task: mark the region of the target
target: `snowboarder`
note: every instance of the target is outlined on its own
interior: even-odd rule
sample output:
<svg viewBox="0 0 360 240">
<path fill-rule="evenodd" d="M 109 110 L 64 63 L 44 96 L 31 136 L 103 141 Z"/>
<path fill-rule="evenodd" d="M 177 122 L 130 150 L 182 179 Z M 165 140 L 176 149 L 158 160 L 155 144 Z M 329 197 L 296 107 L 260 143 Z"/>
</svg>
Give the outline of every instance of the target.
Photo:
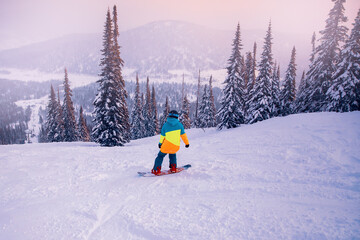
<svg viewBox="0 0 360 240">
<path fill-rule="evenodd" d="M 176 172 L 177 164 L 176 153 L 180 148 L 180 136 L 184 143 L 186 148 L 190 147 L 189 146 L 189 142 L 183 126 L 178 119 L 179 115 L 177 111 L 171 110 L 169 113 L 167 120 L 162 127 L 161 132 L 160 141 L 158 145 L 160 150 L 155 160 L 154 166 L 151 172 L 156 175 L 161 172 L 161 167 L 164 157 L 169 153 L 170 165 L 170 172 Z"/>
</svg>

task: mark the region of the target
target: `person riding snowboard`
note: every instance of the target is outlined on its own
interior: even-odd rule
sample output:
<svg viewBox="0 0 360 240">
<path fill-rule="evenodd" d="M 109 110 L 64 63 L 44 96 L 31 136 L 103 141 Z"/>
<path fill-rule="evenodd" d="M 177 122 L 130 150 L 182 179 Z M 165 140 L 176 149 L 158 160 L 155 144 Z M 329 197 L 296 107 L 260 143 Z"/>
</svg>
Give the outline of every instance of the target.
<svg viewBox="0 0 360 240">
<path fill-rule="evenodd" d="M 160 150 L 155 160 L 154 166 L 151 172 L 156 175 L 160 173 L 163 160 L 167 153 L 169 154 L 170 164 L 170 172 L 176 172 L 177 164 L 176 153 L 180 148 L 180 136 L 184 143 L 186 148 L 190 147 L 189 146 L 189 142 L 183 126 L 178 119 L 179 115 L 177 111 L 173 110 L 169 112 L 167 120 L 161 128 L 161 132 L 160 141 L 158 145 Z"/>
</svg>

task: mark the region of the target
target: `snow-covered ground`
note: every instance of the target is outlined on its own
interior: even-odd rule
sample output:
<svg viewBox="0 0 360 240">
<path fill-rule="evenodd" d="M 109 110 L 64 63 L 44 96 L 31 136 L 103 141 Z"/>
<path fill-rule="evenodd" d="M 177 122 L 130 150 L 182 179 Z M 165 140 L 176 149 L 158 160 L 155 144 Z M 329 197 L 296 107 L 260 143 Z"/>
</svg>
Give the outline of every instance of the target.
<svg viewBox="0 0 360 240">
<path fill-rule="evenodd" d="M 150 170 L 157 152 L 158 136 L 134 141 L 123 147 L 100 147 L 93 143 L 64 143 L 0 146 L 0 239 L 112 239 L 306 239 L 360 239 L 360 112 L 346 113 L 324 113 L 302 114 L 272 119 L 252 125 L 246 125 L 236 129 L 222 131 L 194 129 L 187 131 L 190 142 L 190 149 L 182 148 L 178 153 L 178 165 L 192 163 L 192 168 L 177 174 L 150 178 L 139 177 L 136 172 Z M 167 169 L 167 156 L 162 168 Z"/>
<path fill-rule="evenodd" d="M 20 80 L 26 82 L 30 81 L 37 82 L 44 82 L 52 80 L 57 80 L 64 81 L 64 76 L 63 69 L 60 70 L 63 72 L 58 73 L 54 73 L 44 72 L 37 70 L 26 69 L 6 68 L 0 68 L 0 79 L 15 80 Z M 97 81 L 100 77 L 86 74 L 76 74 L 69 72 L 69 80 L 72 88 L 81 87 Z"/>
<path fill-rule="evenodd" d="M 37 143 L 38 141 L 38 137 L 40 130 L 41 126 L 40 121 L 40 116 L 39 114 L 40 108 L 45 109 L 46 109 L 47 105 L 49 101 L 49 96 L 45 96 L 43 97 L 38 99 L 22 100 L 15 102 L 17 106 L 24 108 L 22 109 L 27 109 L 27 107 L 30 107 L 31 111 L 30 121 L 28 123 L 28 128 L 31 132 L 31 134 L 30 139 L 32 143 Z M 46 121 L 46 118 L 42 120 Z"/>
</svg>

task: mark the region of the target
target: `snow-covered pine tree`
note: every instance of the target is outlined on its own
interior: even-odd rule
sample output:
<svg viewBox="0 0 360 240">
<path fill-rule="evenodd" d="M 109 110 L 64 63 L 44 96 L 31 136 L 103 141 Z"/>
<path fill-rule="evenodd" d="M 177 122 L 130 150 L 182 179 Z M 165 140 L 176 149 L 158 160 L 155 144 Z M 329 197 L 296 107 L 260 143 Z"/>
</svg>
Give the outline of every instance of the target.
<svg viewBox="0 0 360 240">
<path fill-rule="evenodd" d="M 228 61 L 227 76 L 224 82 L 225 86 L 223 90 L 223 97 L 221 102 L 221 106 L 219 110 L 218 115 L 219 120 L 218 129 L 229 128 L 234 128 L 240 126 L 240 124 L 244 123 L 244 115 L 245 97 L 244 80 L 241 73 L 242 66 L 241 65 L 241 54 L 240 52 L 242 48 L 241 38 L 240 31 L 240 24 L 238 24 L 232 46 L 232 53 Z"/>
<path fill-rule="evenodd" d="M 212 76 L 211 74 L 209 81 L 209 116 L 208 127 L 215 127 L 217 126 L 216 113 L 215 101 L 214 99 L 212 83 Z"/>
<path fill-rule="evenodd" d="M 127 103 L 126 99 L 128 96 L 125 86 L 125 81 L 122 76 L 122 69 L 124 62 L 120 56 L 120 47 L 118 42 L 119 32 L 118 24 L 117 9 L 116 5 L 114 5 L 113 10 L 113 17 L 112 19 L 114 28 L 113 33 L 113 41 L 114 45 L 113 54 L 113 60 L 115 61 L 114 70 L 114 74 L 115 80 L 119 85 L 120 97 L 120 101 L 118 102 L 119 106 L 119 111 L 121 115 L 120 121 L 120 125 L 125 142 L 129 142 L 131 138 L 130 127 L 130 121 Z"/>
<path fill-rule="evenodd" d="M 300 96 L 306 87 L 305 71 L 303 71 L 299 86 L 297 92 L 296 97 L 297 95 L 296 100 L 298 96 Z"/>
<path fill-rule="evenodd" d="M 64 141 L 69 142 L 77 141 L 79 137 L 79 135 L 75 117 L 75 112 L 73 104 L 71 97 L 72 97 L 72 91 L 70 88 L 67 69 L 65 68 L 64 90 L 64 100 L 62 108 L 63 109 L 64 131 Z"/>
<path fill-rule="evenodd" d="M 252 88 L 254 87 L 256 79 L 256 73 L 255 75 L 256 69 L 256 56 L 257 46 L 256 42 L 254 42 L 253 51 L 252 59 L 253 61 L 251 65 L 249 63 L 249 66 L 251 66 L 251 70 L 249 70 L 249 81 L 247 85 L 247 96 L 249 99 L 249 93 L 250 93 Z"/>
<path fill-rule="evenodd" d="M 181 106 L 181 110 L 179 118 L 179 120 L 183 125 L 185 129 L 187 129 L 191 128 L 190 109 L 190 104 L 187 98 L 187 94 L 185 92 L 185 84 L 184 75 L 183 73 L 182 90 L 182 95 L 181 102 L 182 100 Z"/>
<path fill-rule="evenodd" d="M 154 85 L 152 85 L 151 100 L 152 107 L 151 108 L 151 113 L 153 133 L 152 136 L 153 136 L 159 133 L 160 132 L 159 127 L 158 114 L 157 109 L 156 96 L 155 89 Z"/>
<path fill-rule="evenodd" d="M 160 119 L 160 131 L 163 125 L 166 121 L 170 111 L 170 107 L 169 103 L 168 96 L 166 96 L 166 100 L 163 113 Z"/>
<path fill-rule="evenodd" d="M 140 98 L 141 102 L 140 106 L 141 104 L 141 108 L 142 110 L 145 104 L 144 93 L 141 93 Z"/>
<path fill-rule="evenodd" d="M 208 127 L 209 117 L 209 111 L 210 113 L 209 105 L 210 107 L 209 100 L 209 96 L 207 88 L 207 84 L 205 84 L 203 93 L 199 107 L 198 118 L 198 123 L 197 127 L 200 128 L 206 128 Z"/>
<path fill-rule="evenodd" d="M 94 140 L 104 146 L 123 146 L 130 138 L 130 126 L 126 101 L 126 96 L 125 83 L 122 78 L 121 73 L 122 61 L 119 54 L 119 47 L 116 47 L 114 42 L 117 38 L 116 33 L 113 29 L 113 21 L 110 15 L 110 10 L 108 10 L 106 20 L 103 38 L 102 58 L 100 62 L 101 71 L 100 75 L 101 77 L 97 82 L 99 85 L 99 89 L 94 104 L 95 108 L 94 113 L 95 117 L 94 122 L 95 124 L 92 133 Z M 115 16 L 113 20 L 117 20 Z"/>
<path fill-rule="evenodd" d="M 57 113 L 57 132 L 58 134 L 55 139 L 56 142 L 60 142 L 64 141 L 64 136 L 65 132 L 64 125 L 63 111 L 60 98 L 60 92 L 58 87 L 58 91 L 57 108 L 58 108 Z"/>
<path fill-rule="evenodd" d="M 360 110 L 360 8 L 353 24 L 353 27 L 349 39 L 347 40 L 341 53 L 341 61 L 337 66 L 337 70 L 334 75 L 333 79 L 334 78 L 332 86 L 328 89 L 327 94 L 327 106 L 326 110 L 331 111 L 344 112 Z"/>
<path fill-rule="evenodd" d="M 347 20 L 344 14 L 344 6 L 345 0 L 331 0 L 334 2 L 334 6 L 330 11 L 328 19 L 326 21 L 326 25 L 324 30 L 319 32 L 323 35 L 320 40 L 321 44 L 316 49 L 316 56 L 313 63 L 310 67 L 307 80 L 309 83 L 308 99 L 303 107 L 304 111 L 314 112 L 321 111 L 326 109 L 326 93 L 328 89 L 332 84 L 332 78 L 335 71 L 337 63 L 339 62 L 340 48 L 341 43 L 346 40 L 347 27 L 343 25 Z"/>
<path fill-rule="evenodd" d="M 242 54 L 241 57 L 241 68 L 240 70 L 241 76 L 243 80 L 244 90 L 246 95 L 246 90 L 245 92 L 247 85 L 247 83 L 245 77 L 246 79 L 246 73 L 245 58 Z"/>
<path fill-rule="evenodd" d="M 52 84 L 51 87 L 49 102 L 47 108 L 47 115 L 46 130 L 46 134 L 47 132 L 46 138 L 43 139 L 43 141 L 48 142 L 54 142 L 56 141 L 56 137 L 58 133 L 57 130 L 57 116 L 58 108 L 54 90 Z"/>
<path fill-rule="evenodd" d="M 183 72 L 182 86 L 181 95 L 182 93 L 181 97 L 181 101 L 182 101 L 184 97 L 184 93 L 185 89 L 184 90 L 185 86 L 184 74 Z"/>
<path fill-rule="evenodd" d="M 256 67 L 256 54 L 257 46 L 256 42 L 254 42 L 253 51 L 252 55 L 248 55 L 247 60 L 245 63 L 248 70 L 248 82 L 246 86 L 246 98 L 244 112 L 245 110 L 245 121 L 246 121 L 248 114 L 249 103 L 250 95 L 251 91 L 255 84 L 256 78 L 256 73 L 255 75 Z"/>
<path fill-rule="evenodd" d="M 252 78 L 253 64 L 253 59 L 251 51 L 246 53 L 245 66 L 245 71 L 244 78 L 245 88 L 247 89 L 249 84 L 253 83 L 252 82 Z"/>
<path fill-rule="evenodd" d="M 273 100 L 272 108 L 271 117 L 275 117 L 279 115 L 280 113 L 281 108 L 280 105 L 280 65 L 276 65 L 278 64 L 275 62 L 273 70 L 272 85 L 272 102 Z"/>
<path fill-rule="evenodd" d="M 41 124 L 39 129 L 38 140 L 39 143 L 43 143 L 47 142 L 47 133 L 46 129 L 45 124 Z M 0 144 L 2 144 L 4 143 L 1 143 L 1 140 L 0 142 Z M 0 138 L 1 139 L 1 136 Z"/>
<path fill-rule="evenodd" d="M 310 86 L 310 82 L 309 84 L 312 75 L 310 70 L 305 74 L 303 84 L 300 83 L 299 88 L 299 90 L 295 100 L 295 107 L 294 112 L 307 112 L 309 111 L 310 103 L 311 99 L 310 98 L 311 89 Z M 311 39 L 312 47 L 312 52 L 310 56 L 310 66 L 309 64 L 310 69 L 313 68 L 316 54 L 316 44 L 315 46 L 316 40 L 316 36 L 315 31 L 312 36 L 312 41 Z"/>
<path fill-rule="evenodd" d="M 259 75 L 256 80 L 254 86 L 251 90 L 249 97 L 248 104 L 249 106 L 247 118 L 247 122 L 251 124 L 260 121 L 264 120 L 269 119 L 271 115 L 273 102 L 272 103 L 271 88 L 271 83 L 273 63 L 272 50 L 272 42 L 271 23 L 270 21 L 266 35 L 262 54 L 259 66 Z"/>
<path fill-rule="evenodd" d="M 201 120 L 198 115 L 199 115 L 199 109 L 200 93 L 201 83 L 200 72 L 200 68 L 199 70 L 198 81 L 198 85 L 196 95 L 195 112 L 194 118 L 194 122 L 193 124 L 195 128 L 198 128 L 200 124 Z"/>
<path fill-rule="evenodd" d="M 286 116 L 293 113 L 295 97 L 296 97 L 296 51 L 295 47 L 293 47 L 289 64 L 287 69 L 280 96 L 281 108 L 281 114 L 282 116 Z"/>
<path fill-rule="evenodd" d="M 136 87 L 134 95 L 134 103 L 131 118 L 132 119 L 131 126 L 131 133 L 132 139 L 137 139 L 141 138 L 145 136 L 144 131 L 145 131 L 144 120 L 142 111 L 142 107 L 140 93 L 140 89 L 138 75 L 136 75 Z"/>
<path fill-rule="evenodd" d="M 79 135 L 79 140 L 85 142 L 89 142 L 90 140 L 90 135 L 87 126 L 86 122 L 83 115 L 83 108 L 81 105 L 80 110 L 78 123 Z"/>
<path fill-rule="evenodd" d="M 187 94 L 184 94 L 184 97 L 182 103 L 182 107 L 181 114 L 179 118 L 180 121 L 183 125 L 185 129 L 190 129 L 191 127 L 190 110 L 190 103 L 187 98 Z"/>
<path fill-rule="evenodd" d="M 154 130 L 151 125 L 152 125 L 153 120 L 151 114 L 152 110 L 151 109 L 151 96 L 149 82 L 149 77 L 147 77 L 146 90 L 144 104 L 142 109 L 144 121 L 144 127 L 145 125 L 144 132 L 144 137 L 154 136 Z"/>
<path fill-rule="evenodd" d="M 212 88 L 212 76 L 210 76 L 209 85 L 209 89 L 205 84 L 203 94 L 199 108 L 199 126 L 197 127 L 204 128 L 215 127 L 216 125 L 216 111 L 214 103 L 214 98 Z"/>
</svg>

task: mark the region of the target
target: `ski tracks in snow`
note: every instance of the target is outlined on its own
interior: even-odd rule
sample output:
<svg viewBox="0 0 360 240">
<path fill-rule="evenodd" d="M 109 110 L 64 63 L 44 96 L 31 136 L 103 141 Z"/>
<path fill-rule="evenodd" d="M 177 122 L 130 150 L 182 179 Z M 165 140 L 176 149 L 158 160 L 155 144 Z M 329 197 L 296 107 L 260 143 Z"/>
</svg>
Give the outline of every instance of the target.
<svg viewBox="0 0 360 240">
<path fill-rule="evenodd" d="M 215 129 L 192 129 L 187 131 L 190 142 L 190 149 L 181 148 L 177 155 L 179 165 L 191 163 L 192 167 L 178 174 L 151 178 L 137 177 L 137 172 L 151 169 L 158 151 L 159 136 L 132 141 L 125 147 L 103 148 L 91 143 L 64 143 L 0 146 L 0 239 L 81 239 L 85 240 L 112 239 L 353 239 L 360 236 L 359 206 L 360 202 L 360 131 L 358 123 L 359 112 L 343 114 L 329 113 L 296 115 L 272 119 L 252 125 L 245 125 L 235 129 L 219 131 Z M 168 156 L 163 161 L 163 169 L 168 169 Z"/>
</svg>

